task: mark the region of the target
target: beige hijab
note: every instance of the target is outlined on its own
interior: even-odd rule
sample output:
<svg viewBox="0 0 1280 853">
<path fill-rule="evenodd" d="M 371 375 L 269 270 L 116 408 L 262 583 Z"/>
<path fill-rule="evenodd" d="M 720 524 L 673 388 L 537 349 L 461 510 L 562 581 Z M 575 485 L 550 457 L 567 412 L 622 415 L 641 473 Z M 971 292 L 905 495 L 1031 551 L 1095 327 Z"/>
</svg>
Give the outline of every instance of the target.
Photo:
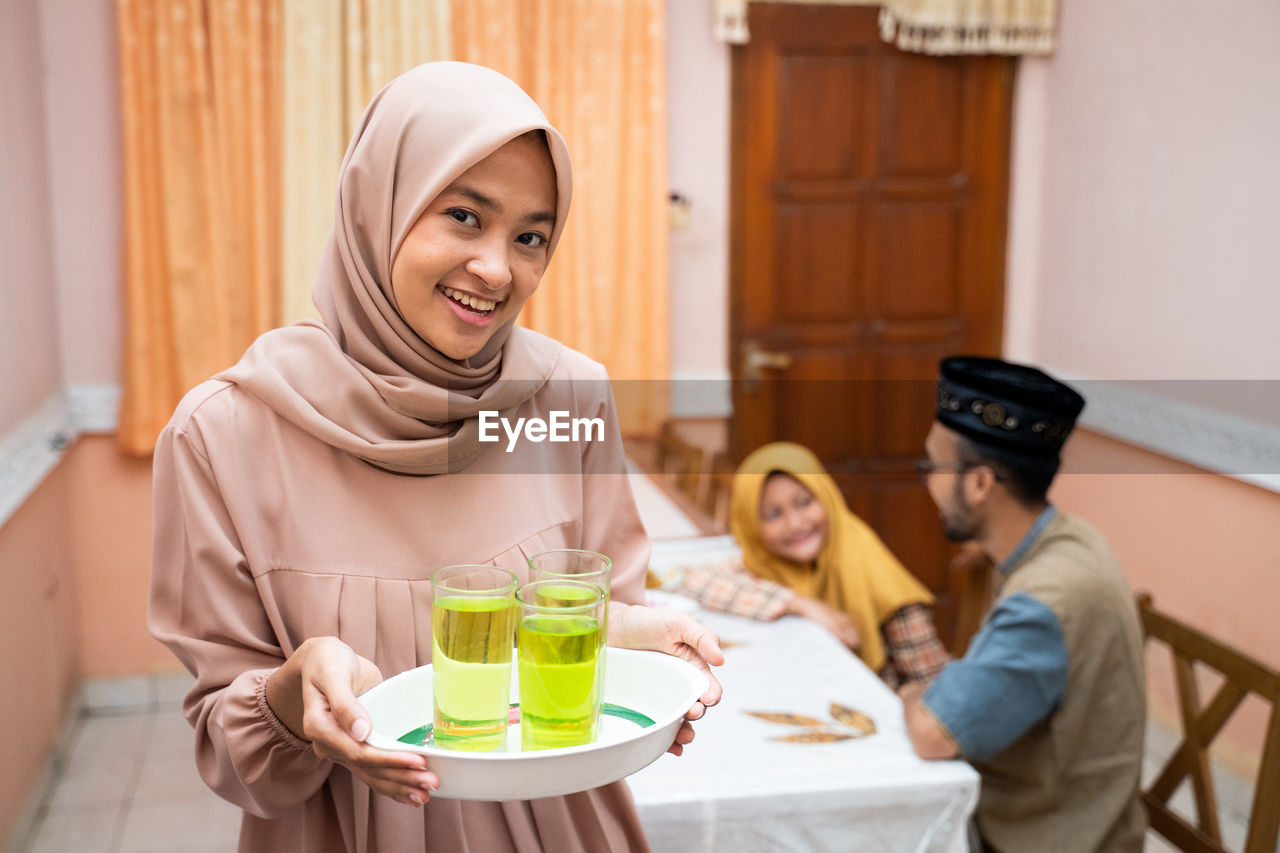
<svg viewBox="0 0 1280 853">
<path fill-rule="evenodd" d="M 482 352 L 462 362 L 447 358 L 418 336 L 400 315 L 391 287 L 391 264 L 404 238 L 428 204 L 460 174 L 523 132 L 544 129 L 557 175 L 558 203 L 547 253 L 554 251 L 567 219 L 571 193 L 571 170 L 567 147 L 534 102 L 515 83 L 491 69 L 459 62 L 436 62 L 414 68 L 389 83 L 369 104 L 349 145 L 339 175 L 335 220 L 312 292 L 324 324 L 308 320 L 263 334 L 249 349 L 239 363 L 216 378 L 241 385 L 285 419 L 324 442 L 391 471 L 412 474 L 452 473 L 466 468 L 481 452 L 477 416 L 482 409 L 508 413 L 531 397 L 545 382 L 559 358 L 560 344 L 510 323 L 496 331 Z"/>
</svg>

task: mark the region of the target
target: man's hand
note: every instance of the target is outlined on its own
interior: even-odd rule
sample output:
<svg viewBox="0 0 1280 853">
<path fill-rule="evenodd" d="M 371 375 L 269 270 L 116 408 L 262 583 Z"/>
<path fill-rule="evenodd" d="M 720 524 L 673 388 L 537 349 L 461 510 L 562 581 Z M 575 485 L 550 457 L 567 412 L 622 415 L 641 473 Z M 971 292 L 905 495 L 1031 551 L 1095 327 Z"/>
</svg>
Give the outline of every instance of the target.
<svg viewBox="0 0 1280 853">
<path fill-rule="evenodd" d="M 911 681 L 899 688 L 898 694 L 904 704 L 904 715 L 910 740 L 917 753 L 922 759 L 954 759 L 959 753 L 958 746 L 949 733 L 923 703 L 923 695 L 927 685 L 920 681 Z"/>
</svg>

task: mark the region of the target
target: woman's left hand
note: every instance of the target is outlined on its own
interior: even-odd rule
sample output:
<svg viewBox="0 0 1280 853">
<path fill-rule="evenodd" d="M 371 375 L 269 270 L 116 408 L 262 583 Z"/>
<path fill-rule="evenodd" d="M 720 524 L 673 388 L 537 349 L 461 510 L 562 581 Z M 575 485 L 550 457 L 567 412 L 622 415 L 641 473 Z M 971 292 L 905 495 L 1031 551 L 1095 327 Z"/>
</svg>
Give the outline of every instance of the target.
<svg viewBox="0 0 1280 853">
<path fill-rule="evenodd" d="M 657 651 L 679 657 L 697 666 L 709 679 L 709 687 L 685 715 L 685 720 L 668 752 L 680 756 L 684 746 L 694 739 L 694 731 L 689 722 L 703 716 L 707 707 L 715 705 L 721 699 L 722 687 L 711 671 L 710 666 L 719 666 L 725 661 L 716 635 L 683 612 L 612 602 L 610 606 L 608 645 L 620 648 Z"/>
</svg>

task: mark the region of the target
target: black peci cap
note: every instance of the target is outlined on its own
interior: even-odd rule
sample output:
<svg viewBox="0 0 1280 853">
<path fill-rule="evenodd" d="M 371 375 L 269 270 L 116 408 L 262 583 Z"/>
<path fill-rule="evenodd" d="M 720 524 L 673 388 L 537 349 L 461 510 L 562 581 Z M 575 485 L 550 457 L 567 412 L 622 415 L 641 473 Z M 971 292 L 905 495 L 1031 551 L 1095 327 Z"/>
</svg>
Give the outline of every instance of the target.
<svg viewBox="0 0 1280 853">
<path fill-rule="evenodd" d="M 1041 457 L 1057 455 L 1085 405 L 1084 398 L 1073 389 L 1036 368 L 986 357 L 958 356 L 942 360 L 936 388 L 936 417 L 941 423 L 980 444 L 1007 451 Z"/>
</svg>

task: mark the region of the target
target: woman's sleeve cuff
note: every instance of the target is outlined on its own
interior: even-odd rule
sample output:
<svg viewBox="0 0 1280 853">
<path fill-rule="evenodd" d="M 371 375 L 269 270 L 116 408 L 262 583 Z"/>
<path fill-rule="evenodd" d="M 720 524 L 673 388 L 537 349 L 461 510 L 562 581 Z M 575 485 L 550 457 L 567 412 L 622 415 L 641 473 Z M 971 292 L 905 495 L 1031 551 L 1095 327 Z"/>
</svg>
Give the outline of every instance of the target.
<svg viewBox="0 0 1280 853">
<path fill-rule="evenodd" d="M 312 748 L 312 743 L 296 736 L 278 717 L 268 703 L 266 696 L 266 688 L 267 682 L 274 670 L 264 670 L 254 675 L 254 691 L 255 703 L 260 714 L 273 733 L 276 740 L 282 745 L 291 750 L 302 752 L 310 752 Z"/>
</svg>

